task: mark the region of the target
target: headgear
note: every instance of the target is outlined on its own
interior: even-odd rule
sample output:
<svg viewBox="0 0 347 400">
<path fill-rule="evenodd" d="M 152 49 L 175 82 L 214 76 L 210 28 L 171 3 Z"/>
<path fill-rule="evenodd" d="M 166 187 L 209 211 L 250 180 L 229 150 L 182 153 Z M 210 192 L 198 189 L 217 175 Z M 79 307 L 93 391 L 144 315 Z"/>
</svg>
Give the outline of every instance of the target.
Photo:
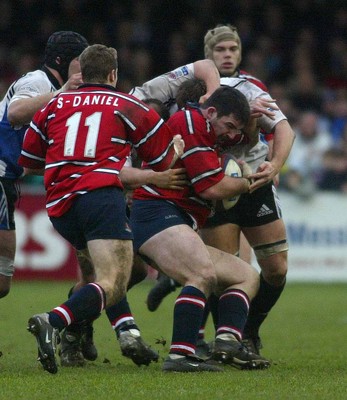
<svg viewBox="0 0 347 400">
<path fill-rule="evenodd" d="M 237 31 L 237 28 L 231 25 L 227 24 L 228 25 L 217 25 L 215 28 L 208 30 L 204 38 L 204 46 L 205 58 L 212 59 L 212 53 L 215 46 L 219 43 L 223 41 L 233 41 L 237 42 L 239 46 L 241 52 L 241 41 Z"/>
<path fill-rule="evenodd" d="M 88 41 L 81 35 L 72 31 L 59 31 L 52 34 L 47 41 L 45 52 L 45 65 L 58 71 L 65 83 L 68 78 L 68 71 L 70 63 L 74 58 L 78 57 L 85 48 L 88 47 Z"/>
</svg>

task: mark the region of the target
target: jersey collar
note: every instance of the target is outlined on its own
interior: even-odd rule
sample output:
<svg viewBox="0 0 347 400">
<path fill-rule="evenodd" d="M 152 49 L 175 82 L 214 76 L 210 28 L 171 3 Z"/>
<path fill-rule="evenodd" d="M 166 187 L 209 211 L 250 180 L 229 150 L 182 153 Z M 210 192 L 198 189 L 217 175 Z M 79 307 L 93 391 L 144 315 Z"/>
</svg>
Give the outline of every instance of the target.
<svg viewBox="0 0 347 400">
<path fill-rule="evenodd" d="M 48 78 L 52 84 L 56 89 L 60 89 L 61 87 L 60 83 L 59 82 L 56 78 L 45 65 L 40 69 L 45 72 Z"/>
</svg>

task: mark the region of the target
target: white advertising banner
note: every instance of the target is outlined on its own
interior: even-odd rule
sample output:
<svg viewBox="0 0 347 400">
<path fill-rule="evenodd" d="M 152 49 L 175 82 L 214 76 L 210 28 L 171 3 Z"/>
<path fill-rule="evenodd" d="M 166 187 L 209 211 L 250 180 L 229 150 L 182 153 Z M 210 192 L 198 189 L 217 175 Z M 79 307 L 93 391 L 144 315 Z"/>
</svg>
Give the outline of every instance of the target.
<svg viewBox="0 0 347 400">
<path fill-rule="evenodd" d="M 288 281 L 294 281 L 347 282 L 347 195 L 332 193 L 318 193 L 309 200 L 303 200 L 295 195 L 279 192 L 283 215 L 286 226 L 289 245 L 288 274 Z"/>
<path fill-rule="evenodd" d="M 286 226 L 289 245 L 288 276 L 288 281 L 294 281 L 347 282 L 347 195 L 328 193 L 317 193 L 312 200 L 304 201 L 294 195 L 280 192 L 279 196 L 282 204 L 283 216 Z M 44 195 L 26 193 L 22 197 L 16 212 L 17 233 L 16 276 L 19 279 L 75 279 L 78 273 L 78 267 L 73 249 L 53 229 L 47 215 L 44 204 L 45 200 Z M 252 264 L 256 266 L 256 261 Z"/>
</svg>

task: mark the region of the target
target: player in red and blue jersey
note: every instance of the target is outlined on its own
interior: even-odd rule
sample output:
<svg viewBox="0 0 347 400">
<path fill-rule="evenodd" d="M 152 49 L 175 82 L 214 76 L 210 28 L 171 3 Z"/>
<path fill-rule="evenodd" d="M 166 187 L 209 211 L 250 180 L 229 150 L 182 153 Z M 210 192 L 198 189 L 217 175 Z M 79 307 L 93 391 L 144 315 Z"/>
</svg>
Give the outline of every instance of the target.
<svg viewBox="0 0 347 400">
<path fill-rule="evenodd" d="M 49 216 L 55 229 L 79 251 L 90 257 L 95 270 L 96 280 L 84 286 L 64 303 L 48 313 L 38 314 L 29 319 L 28 328 L 35 336 L 38 344 L 39 359 L 44 369 L 51 373 L 56 373 L 58 368 L 55 355 L 56 345 L 61 330 L 72 323 L 96 318 L 103 309 L 124 297 L 129 279 L 133 259 L 132 242 L 133 237 L 127 216 L 123 187 L 119 174 L 132 147 L 136 149 L 138 155 L 154 170 L 161 171 L 171 167 L 178 157 L 175 144 L 181 144 L 180 140 L 176 141 L 171 132 L 157 113 L 145 104 L 130 95 L 119 93 L 115 90 L 118 67 L 116 50 L 102 45 L 93 45 L 84 50 L 80 57 L 83 84 L 78 90 L 62 93 L 52 99 L 45 108 L 36 113 L 25 136 L 19 164 L 30 172 L 37 172 L 44 168 L 44 180 L 46 191 L 46 205 Z"/>
<path fill-rule="evenodd" d="M 216 90 L 201 107 L 190 106 L 177 112 L 168 120 L 168 124 L 174 132 L 180 134 L 185 143 L 184 153 L 175 166 L 184 166 L 190 183 L 182 192 L 158 188 L 152 185 L 146 185 L 134 191 L 131 215 L 131 223 L 134 234 L 134 249 L 165 273 L 180 283 L 183 287 L 175 302 L 172 340 L 169 355 L 163 364 L 163 372 L 180 372 L 219 371 L 218 367 L 207 363 L 195 356 L 199 330 L 207 298 L 214 292 L 219 298 L 220 320 L 212 350 L 213 359 L 242 368 L 250 369 L 265 368 L 269 366 L 269 362 L 260 356 L 247 351 L 241 344 L 243 328 L 247 318 L 249 302 L 257 290 L 258 279 L 256 270 L 239 258 L 204 245 L 197 232 L 204 224 L 212 209 L 212 201 L 227 198 L 248 191 L 251 187 L 249 179 L 226 176 L 222 170 L 218 156 L 214 149 L 217 137 L 225 135 L 233 137 L 248 124 L 250 117 L 250 110 L 246 97 L 236 89 L 226 86 Z"/>
</svg>

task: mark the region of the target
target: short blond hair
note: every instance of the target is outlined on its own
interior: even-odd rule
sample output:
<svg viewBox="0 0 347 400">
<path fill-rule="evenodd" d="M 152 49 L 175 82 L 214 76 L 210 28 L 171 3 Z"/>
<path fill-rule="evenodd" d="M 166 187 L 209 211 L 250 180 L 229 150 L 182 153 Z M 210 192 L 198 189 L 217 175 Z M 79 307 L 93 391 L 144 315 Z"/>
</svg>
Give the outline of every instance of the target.
<svg viewBox="0 0 347 400">
<path fill-rule="evenodd" d="M 224 25 L 220 24 L 213 28 L 208 30 L 204 38 L 204 48 L 205 58 L 212 59 L 212 55 L 214 47 L 219 43 L 223 41 L 229 41 L 231 40 L 237 42 L 240 49 L 240 54 L 242 51 L 241 44 L 241 40 L 238 34 L 237 28 L 235 26 L 228 24 Z"/>
</svg>

